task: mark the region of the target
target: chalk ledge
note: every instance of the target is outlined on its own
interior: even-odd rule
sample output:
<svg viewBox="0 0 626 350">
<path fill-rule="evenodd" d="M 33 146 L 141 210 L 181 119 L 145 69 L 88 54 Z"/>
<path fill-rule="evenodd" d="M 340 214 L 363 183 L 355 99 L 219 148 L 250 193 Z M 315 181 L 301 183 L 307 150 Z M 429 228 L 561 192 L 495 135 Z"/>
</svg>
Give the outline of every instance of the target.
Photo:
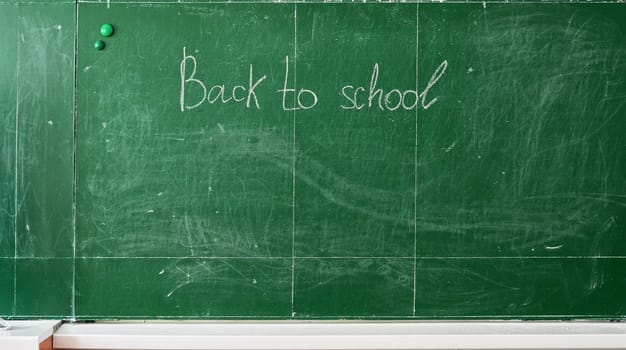
<svg viewBox="0 0 626 350">
<path fill-rule="evenodd" d="M 51 336 L 52 336 L 56 328 L 61 324 L 61 320 L 45 320 L 41 321 L 7 321 L 11 326 L 11 330 L 4 330 L 0 331 L 0 349 L 21 350 L 34 350 L 39 349 L 39 344 Z"/>
<path fill-rule="evenodd" d="M 229 322 L 155 322 L 149 323 L 114 322 L 89 324 L 63 324 L 54 336 L 55 347 L 66 349 L 109 349 L 113 350 L 148 349 L 156 350 L 173 349 L 205 350 L 210 349 L 232 350 L 273 349 L 315 350 L 348 349 L 372 350 L 377 349 L 403 350 L 414 349 L 626 349 L 626 323 L 592 322 Z"/>
</svg>

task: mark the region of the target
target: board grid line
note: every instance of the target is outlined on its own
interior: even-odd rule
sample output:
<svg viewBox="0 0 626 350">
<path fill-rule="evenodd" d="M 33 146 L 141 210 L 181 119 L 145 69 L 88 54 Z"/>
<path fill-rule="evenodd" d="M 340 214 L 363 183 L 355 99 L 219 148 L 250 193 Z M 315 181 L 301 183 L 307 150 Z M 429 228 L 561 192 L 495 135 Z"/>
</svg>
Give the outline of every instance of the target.
<svg viewBox="0 0 626 350">
<path fill-rule="evenodd" d="M 20 25 L 19 6 L 18 7 L 18 13 L 16 27 L 16 71 L 15 75 L 16 79 L 16 95 L 15 118 L 15 155 L 14 164 L 15 168 L 14 173 L 14 207 L 13 212 L 14 234 L 14 251 L 13 274 L 13 314 L 17 313 L 17 268 L 18 246 L 18 214 L 19 210 L 18 205 L 18 179 L 19 139 L 19 114 L 20 86 L 19 82 L 20 60 L 20 46 L 19 29 Z"/>
<path fill-rule="evenodd" d="M 292 121 L 293 125 L 292 130 L 292 158 L 293 156 L 292 163 L 292 240 L 291 263 L 291 317 L 295 316 L 295 263 L 296 259 L 295 244 L 295 208 L 296 186 L 296 164 L 297 158 L 296 135 L 296 94 L 294 90 L 293 101 L 293 108 Z M 294 83 L 294 89 L 296 89 L 297 79 L 297 4 L 294 4 L 294 63 L 294 73 L 293 77 Z"/>
<path fill-rule="evenodd" d="M 182 260 L 205 259 L 238 259 L 242 260 L 247 259 L 251 260 L 274 259 L 291 259 L 295 260 L 320 259 L 337 260 L 344 259 L 348 260 L 363 259 L 371 259 L 436 260 L 458 260 L 462 259 L 473 260 L 518 260 L 522 259 L 535 260 L 581 259 L 626 259 L 626 256 L 606 256 L 584 255 L 580 256 L 572 255 L 566 256 L 418 256 L 336 256 L 238 256 L 194 256 L 190 257 L 186 256 L 76 256 L 75 259 L 109 260 L 122 259 L 136 260 L 147 259 L 178 259 Z M 73 257 L 18 257 L 17 260 L 63 260 L 74 259 Z M 1 259 L 13 259 L 12 257 L 0 258 Z"/>
<path fill-rule="evenodd" d="M 72 168 L 73 172 L 72 197 L 72 274 L 71 306 L 72 320 L 76 320 L 76 236 L 77 202 L 77 139 L 78 95 L 78 46 L 79 24 L 79 6 L 75 6 L 75 16 L 74 20 L 75 24 L 74 43 L 74 78 L 73 109 L 73 161 Z"/>
<path fill-rule="evenodd" d="M 416 96 L 415 121 L 415 133 L 414 156 L 414 216 L 413 220 L 414 228 L 413 273 L 413 305 L 412 309 L 414 317 L 416 313 L 417 281 L 417 227 L 418 183 L 418 113 L 417 100 L 420 96 Z M 416 24 L 415 47 L 415 89 L 418 90 L 419 74 L 418 70 L 419 58 L 419 4 L 416 4 Z"/>
<path fill-rule="evenodd" d="M 297 3 L 310 4 L 321 4 L 336 5 L 353 4 L 354 0 L 338 0 L 334 1 L 324 0 L 320 0 L 304 2 L 305 0 L 239 0 L 231 1 L 227 0 L 217 1 L 206 1 L 178 0 L 177 2 L 167 1 L 154 1 L 148 0 L 126 1 L 114 1 L 106 0 L 112 3 L 119 4 L 156 4 L 177 5 L 200 4 L 231 4 L 235 5 L 242 4 L 293 4 Z M 549 4 L 596 4 L 619 4 L 621 0 L 606 0 L 589 2 L 588 0 L 570 0 L 566 2 L 562 0 L 532 0 L 528 1 L 520 0 L 490 0 L 489 2 L 478 0 L 453 0 L 444 2 L 448 4 L 456 4 L 479 5 L 485 2 L 489 4 Z M 389 0 L 385 1 L 375 0 L 362 0 L 358 3 L 371 4 L 378 4 L 382 6 L 393 4 L 434 4 L 441 3 L 443 0 Z M 102 4 L 102 0 L 78 0 L 77 3 L 94 4 Z"/>
</svg>

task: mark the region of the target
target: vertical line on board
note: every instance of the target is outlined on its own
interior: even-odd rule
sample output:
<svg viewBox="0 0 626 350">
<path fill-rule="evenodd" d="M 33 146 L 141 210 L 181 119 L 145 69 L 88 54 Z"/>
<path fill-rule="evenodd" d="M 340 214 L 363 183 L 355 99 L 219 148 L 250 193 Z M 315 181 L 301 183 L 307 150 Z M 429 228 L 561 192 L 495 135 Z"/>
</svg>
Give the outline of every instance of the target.
<svg viewBox="0 0 626 350">
<path fill-rule="evenodd" d="M 415 119 L 415 134 L 414 157 L 414 250 L 413 254 L 414 258 L 413 265 L 413 316 L 416 316 L 416 310 L 417 268 L 417 213 L 418 179 L 417 175 L 418 169 L 418 103 L 417 99 L 419 99 L 417 92 L 416 94 Z M 415 73 L 415 89 L 418 90 L 418 75 L 419 31 L 419 4 L 416 4 L 416 43 L 415 54 L 416 58 Z"/>
<path fill-rule="evenodd" d="M 78 30 L 79 6 L 77 2 L 75 5 L 75 14 L 74 53 L 74 82 L 73 105 L 73 169 L 72 200 L 72 232 L 73 236 L 72 241 L 72 281 L 71 304 L 71 312 L 72 320 L 76 320 L 76 229 L 77 207 L 77 128 L 78 108 L 77 104 L 78 84 L 78 38 L 79 32 Z"/>
<path fill-rule="evenodd" d="M 14 254 L 13 289 L 13 314 L 17 315 L 16 301 L 17 303 L 17 268 L 18 246 L 17 229 L 18 231 L 18 214 L 19 210 L 18 205 L 19 204 L 18 197 L 18 173 L 19 139 L 19 117 L 20 83 L 19 79 L 20 61 L 20 18 L 19 14 L 20 8 L 19 4 L 16 4 L 16 9 L 18 14 L 16 24 L 16 71 L 15 75 L 16 79 L 16 95 L 15 118 L 15 146 L 14 163 L 15 167 L 14 172 L 14 211 L 13 215 L 14 233 Z"/>
<path fill-rule="evenodd" d="M 293 123 L 292 136 L 292 157 L 293 155 L 292 164 L 292 246 L 291 277 L 291 316 L 295 317 L 295 259 L 296 255 L 295 248 L 295 207 L 296 185 L 296 160 L 297 156 L 296 143 L 296 94 L 294 90 L 292 122 Z M 294 89 L 296 89 L 297 75 L 297 4 L 294 4 L 294 72 L 293 76 L 294 84 Z"/>
</svg>

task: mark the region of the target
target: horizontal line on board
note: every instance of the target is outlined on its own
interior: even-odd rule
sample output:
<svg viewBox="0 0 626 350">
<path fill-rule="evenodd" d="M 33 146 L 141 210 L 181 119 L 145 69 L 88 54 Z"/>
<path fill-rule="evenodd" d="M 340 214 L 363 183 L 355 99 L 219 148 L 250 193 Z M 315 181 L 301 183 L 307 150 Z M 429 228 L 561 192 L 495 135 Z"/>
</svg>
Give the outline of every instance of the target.
<svg viewBox="0 0 626 350">
<path fill-rule="evenodd" d="M 0 259 L 22 260 L 50 260 L 54 259 L 61 260 L 70 260 L 74 258 L 70 257 L 56 257 L 52 256 L 48 257 L 29 257 L 19 256 L 15 257 L 11 256 L 12 257 L 0 257 Z"/>
<path fill-rule="evenodd" d="M 40 1 L 24 1 L 14 0 L 12 1 L 0 1 L 0 4 L 4 4 L 3 5 L 7 4 L 11 5 L 24 4 L 36 4 L 40 5 L 53 4 L 71 4 L 75 3 L 75 1 L 69 0 L 60 0 L 52 2 L 48 2 L 48 3 Z"/>
<path fill-rule="evenodd" d="M 323 256 L 317 257 L 313 256 L 297 257 L 286 256 L 284 257 L 267 257 L 263 256 L 259 257 L 246 257 L 228 256 L 224 257 L 204 256 L 194 256 L 190 257 L 76 257 L 83 259 L 293 259 L 337 259 L 335 260 L 344 259 L 413 259 L 416 257 L 392 256 L 354 256 L 350 257 L 338 256 Z M 417 260 L 436 259 L 614 259 L 625 259 L 626 256 L 529 256 L 505 257 L 457 256 L 436 256 L 432 257 L 426 256 L 424 257 L 418 256 Z"/>
<path fill-rule="evenodd" d="M 69 319 L 72 315 L 29 315 L 31 314 L 23 315 L 8 315 L 4 314 L 3 317 L 6 321 L 6 319 L 10 320 L 25 319 L 30 319 L 29 321 L 36 318 L 38 320 L 36 321 L 43 320 L 65 320 Z"/>
<path fill-rule="evenodd" d="M 174 259 L 253 259 L 257 260 L 268 259 L 292 259 L 292 258 L 304 260 L 309 259 L 333 259 L 337 260 L 344 259 L 410 259 L 426 260 L 459 259 L 626 259 L 626 256 L 512 256 L 508 257 L 498 256 L 419 256 L 415 257 L 411 256 L 321 256 L 303 256 L 299 257 L 285 256 L 274 257 L 268 256 L 249 257 L 227 256 L 192 256 L 188 257 L 182 256 L 77 256 L 76 259 Z M 0 259 L 9 260 L 72 260 L 74 257 L 0 257 Z"/>
<path fill-rule="evenodd" d="M 201 256 L 179 257 L 90 257 L 87 256 L 83 257 L 77 257 L 77 259 L 253 259 L 257 260 L 262 259 L 307 259 L 413 259 L 413 257 L 303 257 L 281 256 L 275 257 L 267 256 L 249 257 L 227 256 Z"/>
<path fill-rule="evenodd" d="M 101 4 L 108 6 L 115 4 L 299 4 L 303 5 L 318 4 L 378 4 L 382 5 L 399 4 L 480 4 L 485 1 L 476 0 L 472 1 L 443 1 L 439 0 L 423 1 L 369 1 L 365 2 L 359 1 L 344 1 L 340 2 L 332 1 L 323 2 L 323 1 L 308 2 L 300 1 L 282 1 L 278 0 L 272 1 L 256 1 L 252 0 L 246 1 L 197 1 L 130 1 L 117 1 L 108 3 L 96 0 L 78 0 L 79 3 Z M 624 2 L 618 0 L 612 1 L 599 1 L 589 2 L 589 0 L 576 0 L 578 1 L 562 0 L 530 1 L 521 1 L 517 0 L 505 1 L 507 0 L 497 1 L 490 0 L 486 3 L 490 5 L 495 4 L 619 4 Z"/>
</svg>

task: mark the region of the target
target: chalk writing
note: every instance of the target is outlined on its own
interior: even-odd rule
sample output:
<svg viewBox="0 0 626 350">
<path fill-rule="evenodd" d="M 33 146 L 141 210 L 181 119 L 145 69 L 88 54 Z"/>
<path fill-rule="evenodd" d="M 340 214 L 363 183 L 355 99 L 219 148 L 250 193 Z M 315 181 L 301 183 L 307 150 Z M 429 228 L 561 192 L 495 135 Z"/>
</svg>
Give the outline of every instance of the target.
<svg viewBox="0 0 626 350">
<path fill-rule="evenodd" d="M 285 76 L 284 80 L 283 89 L 278 90 L 278 92 L 282 93 L 282 106 L 283 110 L 288 111 L 303 109 L 310 109 L 314 107 L 318 102 L 318 98 L 316 94 L 311 90 L 305 89 L 299 89 L 296 100 L 298 106 L 290 107 L 286 106 L 287 93 L 295 93 L 296 89 L 291 89 L 287 88 L 289 75 L 289 60 L 287 55 L 285 58 Z M 312 101 L 310 104 L 306 105 L 302 102 L 303 95 L 309 95 Z"/>
<path fill-rule="evenodd" d="M 359 110 L 365 108 L 377 107 L 382 111 L 395 111 L 401 107 L 405 110 L 416 109 L 420 100 L 423 109 L 428 109 L 437 101 L 436 97 L 426 103 L 428 93 L 445 73 L 448 64 L 445 59 L 432 75 L 424 90 L 419 94 L 416 86 L 415 90 L 406 90 L 402 91 L 396 88 L 392 89 L 386 93 L 381 88 L 377 88 L 379 73 L 379 63 L 374 64 L 370 81 L 369 90 L 362 86 L 355 87 L 352 85 L 344 85 L 341 90 L 341 95 L 347 100 L 347 104 L 340 105 L 340 108 L 348 110 L 353 109 Z M 412 99 L 410 103 L 406 102 Z"/>
<path fill-rule="evenodd" d="M 340 95 L 344 101 L 338 105 L 342 110 L 357 110 L 376 108 L 382 111 L 413 110 L 420 107 L 426 111 L 438 101 L 438 97 L 432 97 L 429 101 L 429 94 L 446 72 L 449 63 L 445 59 L 436 69 L 421 92 L 416 85 L 414 89 L 401 89 L 396 87 L 386 91 L 378 87 L 379 77 L 382 71 L 381 64 L 377 63 L 373 65 L 369 86 L 344 85 L 340 90 Z M 261 104 L 256 93 L 260 86 L 266 79 L 268 75 L 263 75 L 259 78 L 255 78 L 253 65 L 249 64 L 248 86 L 240 85 L 228 87 L 224 84 L 215 84 L 209 88 L 202 80 L 196 77 L 197 69 L 197 59 L 192 55 L 187 54 L 186 47 L 183 47 L 183 57 L 180 63 L 180 98 L 179 102 L 181 112 L 197 108 L 206 102 L 213 104 L 243 103 L 246 108 L 261 109 Z M 299 88 L 295 86 L 290 87 L 289 74 L 289 57 L 285 56 L 285 67 L 282 89 L 274 90 L 282 95 L 282 111 L 310 110 L 317 106 L 320 101 L 315 91 L 309 88 Z M 187 95 L 188 90 L 193 90 L 192 99 Z"/>
<path fill-rule="evenodd" d="M 256 80 L 254 79 L 253 64 L 249 64 L 249 83 L 247 88 L 242 85 L 236 85 L 229 89 L 223 84 L 213 85 L 208 91 L 204 82 L 196 78 L 197 62 L 195 56 L 186 54 L 186 47 L 183 47 L 183 58 L 180 64 L 180 108 L 181 112 L 197 108 L 205 102 L 212 104 L 218 102 L 225 104 L 232 102 L 245 102 L 246 108 L 250 108 L 253 104 L 256 109 L 261 109 L 255 89 L 268 77 L 265 75 Z M 194 105 L 188 105 L 186 101 L 186 92 L 189 84 L 197 85 L 201 90 L 200 97 Z M 187 76 L 187 66 L 188 60 L 192 65 L 191 72 Z M 228 98 L 225 94 L 229 94 Z"/>
</svg>

